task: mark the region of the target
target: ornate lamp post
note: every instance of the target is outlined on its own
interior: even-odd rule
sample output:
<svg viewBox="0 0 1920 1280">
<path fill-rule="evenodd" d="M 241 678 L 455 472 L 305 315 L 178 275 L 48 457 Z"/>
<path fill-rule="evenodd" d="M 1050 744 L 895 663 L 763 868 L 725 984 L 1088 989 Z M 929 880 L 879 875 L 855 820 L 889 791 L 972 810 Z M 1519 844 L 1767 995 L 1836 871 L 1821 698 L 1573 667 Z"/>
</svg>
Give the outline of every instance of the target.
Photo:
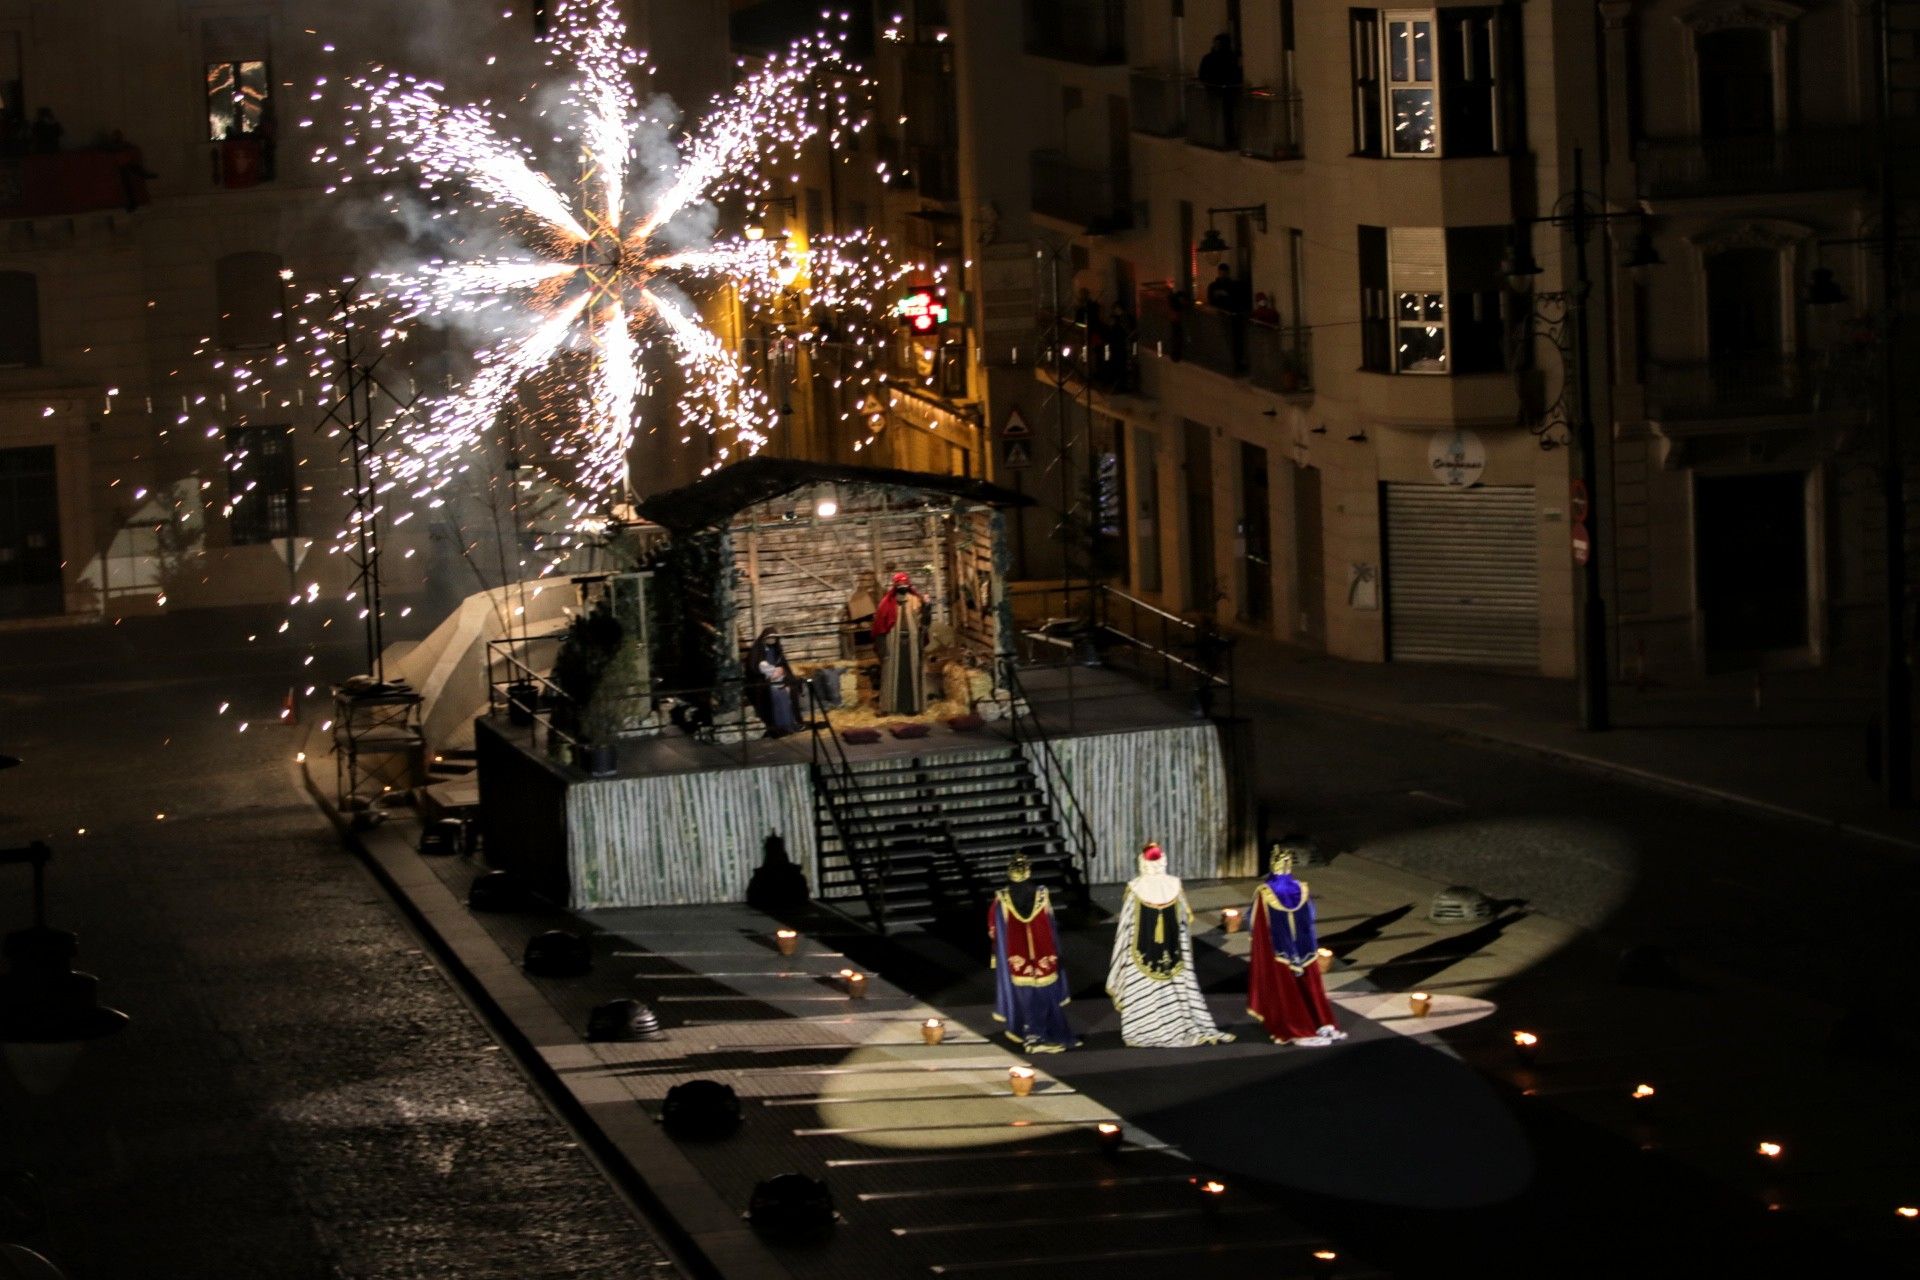
<svg viewBox="0 0 1920 1280">
<path fill-rule="evenodd" d="M 1637 270 L 1661 264 L 1644 227 L 1647 214 L 1641 210 L 1610 212 L 1599 206 L 1599 196 L 1584 188 L 1584 153 L 1577 146 L 1573 152 L 1573 188 L 1559 199 L 1548 214 L 1515 222 L 1514 248 L 1504 270 L 1513 289 L 1530 295 L 1529 332 L 1537 324 L 1548 334 L 1564 365 L 1570 354 L 1573 373 L 1535 427 L 1544 449 L 1574 443 L 1581 468 L 1575 505 L 1585 502 L 1588 533 L 1582 568 L 1581 606 L 1576 648 L 1579 726 L 1586 731 L 1610 729 L 1608 637 L 1598 550 L 1598 454 L 1591 393 L 1588 306 L 1591 288 L 1586 250 L 1594 225 L 1632 217 L 1643 224 L 1626 265 Z M 1575 286 L 1569 291 L 1532 294 L 1526 286 L 1542 270 L 1526 249 L 1524 228 L 1534 225 L 1565 227 L 1571 232 L 1575 259 Z M 1574 392 L 1572 407 L 1566 403 L 1569 384 Z"/>
</svg>

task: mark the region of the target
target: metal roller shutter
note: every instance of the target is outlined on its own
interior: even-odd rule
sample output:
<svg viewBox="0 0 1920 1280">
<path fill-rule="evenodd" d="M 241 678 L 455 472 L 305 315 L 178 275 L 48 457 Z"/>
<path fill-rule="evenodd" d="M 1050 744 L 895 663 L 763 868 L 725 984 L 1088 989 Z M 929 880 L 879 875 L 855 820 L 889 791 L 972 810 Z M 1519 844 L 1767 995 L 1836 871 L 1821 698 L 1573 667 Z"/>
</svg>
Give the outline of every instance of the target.
<svg viewBox="0 0 1920 1280">
<path fill-rule="evenodd" d="M 1532 486 L 1454 488 L 1432 484 L 1385 484 L 1384 495 L 1389 656 L 1393 660 L 1535 667 L 1539 658 L 1538 589 L 1539 562 L 1538 527 Z"/>
</svg>

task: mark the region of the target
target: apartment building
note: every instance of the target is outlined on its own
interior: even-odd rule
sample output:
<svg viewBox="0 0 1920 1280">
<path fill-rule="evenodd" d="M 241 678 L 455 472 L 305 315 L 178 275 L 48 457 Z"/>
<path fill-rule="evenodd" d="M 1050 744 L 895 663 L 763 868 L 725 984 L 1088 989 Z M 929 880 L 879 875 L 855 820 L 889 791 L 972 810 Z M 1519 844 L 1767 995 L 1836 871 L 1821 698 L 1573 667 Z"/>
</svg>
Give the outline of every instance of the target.
<svg viewBox="0 0 1920 1280">
<path fill-rule="evenodd" d="M 1722 666 L 1831 661 L 1846 635 L 1871 644 L 1879 512 L 1860 454 L 1872 278 L 1864 227 L 1873 87 L 1868 10 L 1751 3 L 1470 4 L 1372 9 L 1239 0 L 1030 0 L 1021 8 L 950 0 L 928 7 L 955 67 L 957 178 L 974 380 L 994 475 L 1048 503 L 1023 528 L 1023 568 L 1033 577 L 1085 570 L 1074 543 L 1091 533 L 1096 567 L 1147 601 L 1356 659 L 1484 664 L 1565 676 L 1575 669 L 1581 549 L 1599 556 L 1616 673 L 1670 677 Z M 1577 320 L 1583 298 L 1599 476 L 1590 495 L 1578 480 Z M 1815 270 L 1853 305 L 1808 306 Z M 1580 290 L 1571 214 L 1582 209 L 1589 287 Z M 1123 369 L 1110 351 L 1132 334 L 1139 360 Z"/>
</svg>

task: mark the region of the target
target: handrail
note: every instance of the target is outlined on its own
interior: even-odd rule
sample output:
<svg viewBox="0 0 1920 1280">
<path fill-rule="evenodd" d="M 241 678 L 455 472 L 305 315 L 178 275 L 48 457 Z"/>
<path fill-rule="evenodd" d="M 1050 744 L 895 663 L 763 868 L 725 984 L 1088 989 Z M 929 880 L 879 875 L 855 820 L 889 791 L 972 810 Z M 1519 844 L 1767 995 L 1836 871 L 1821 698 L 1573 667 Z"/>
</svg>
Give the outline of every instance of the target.
<svg viewBox="0 0 1920 1280">
<path fill-rule="evenodd" d="M 1082 887 L 1090 882 L 1095 845 L 1091 825 L 1058 760 L 1031 701 L 1026 694 L 1013 663 L 1007 660 L 1004 664 L 1004 678 L 1012 698 L 1010 726 L 1016 747 L 1023 747 L 1029 741 L 1037 744 L 1049 791 L 1065 817 L 1070 817 L 1074 848 L 1073 853 Z M 1025 715 L 1033 721 L 1031 738 L 1022 736 L 1021 726 L 1023 702 L 1026 707 Z M 1058 805 L 1063 798 L 1066 805 Z"/>
<path fill-rule="evenodd" d="M 847 793 L 851 795 L 870 834 L 877 828 L 877 820 L 846 754 L 845 745 L 811 682 L 802 681 L 809 709 L 808 724 L 811 738 L 812 766 L 817 778 L 823 769 L 832 770 L 835 766 Z M 883 845 L 877 859 L 879 879 L 877 886 L 865 869 L 866 853 L 857 849 L 848 824 L 843 823 L 830 793 L 825 802 L 829 816 L 841 841 L 842 850 L 855 870 L 876 926 L 884 935 L 886 909 L 884 889 L 890 867 L 891 850 Z M 822 729 L 832 757 L 823 760 Z"/>
</svg>

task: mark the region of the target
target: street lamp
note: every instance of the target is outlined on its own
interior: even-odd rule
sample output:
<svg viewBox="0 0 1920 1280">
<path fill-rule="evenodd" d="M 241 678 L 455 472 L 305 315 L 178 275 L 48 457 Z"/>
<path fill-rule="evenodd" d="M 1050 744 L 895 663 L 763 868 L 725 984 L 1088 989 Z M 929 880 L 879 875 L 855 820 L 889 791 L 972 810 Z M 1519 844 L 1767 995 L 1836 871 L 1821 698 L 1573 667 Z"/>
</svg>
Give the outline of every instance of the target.
<svg viewBox="0 0 1920 1280">
<path fill-rule="evenodd" d="M 0 850 L 0 865 L 30 865 L 33 873 L 34 925 L 8 934 L 0 947 L 9 969 L 0 975 L 0 1045 L 18 1080 L 32 1094 L 48 1094 L 64 1080 L 84 1043 L 118 1033 L 129 1022 L 126 1014 L 97 1002 L 97 977 L 73 968 L 79 942 L 73 933 L 48 927 L 45 920 L 45 869 L 52 852 L 46 844 L 38 841 L 23 847 Z"/>
<path fill-rule="evenodd" d="M 1579 724 L 1583 730 L 1600 731 L 1610 728 L 1608 638 L 1600 567 L 1598 527 L 1598 456 L 1591 390 L 1588 303 L 1591 292 L 1587 248 L 1593 225 L 1631 217 L 1640 223 L 1630 254 L 1621 264 L 1641 274 L 1662 262 L 1648 232 L 1645 210 L 1612 212 L 1593 206 L 1599 198 L 1584 188 L 1584 151 L 1577 146 L 1573 151 L 1573 187 L 1545 215 L 1516 222 L 1515 244 L 1502 270 L 1515 292 L 1526 292 L 1541 269 L 1529 251 L 1520 228 L 1539 224 L 1569 229 L 1575 250 L 1575 283 L 1569 292 L 1534 294 L 1535 316 L 1558 328 L 1558 317 L 1542 315 L 1538 307 L 1545 303 L 1571 322 L 1574 400 L 1571 427 L 1581 466 L 1575 505 L 1586 506 L 1580 621 L 1576 644 Z M 1554 447 L 1555 439 L 1543 432 L 1542 447 Z M 1566 346 L 1556 334 L 1555 343 L 1565 358 Z M 1564 390 L 1554 409 L 1564 409 Z M 1575 516 L 1576 533 L 1582 520 Z"/>
</svg>

